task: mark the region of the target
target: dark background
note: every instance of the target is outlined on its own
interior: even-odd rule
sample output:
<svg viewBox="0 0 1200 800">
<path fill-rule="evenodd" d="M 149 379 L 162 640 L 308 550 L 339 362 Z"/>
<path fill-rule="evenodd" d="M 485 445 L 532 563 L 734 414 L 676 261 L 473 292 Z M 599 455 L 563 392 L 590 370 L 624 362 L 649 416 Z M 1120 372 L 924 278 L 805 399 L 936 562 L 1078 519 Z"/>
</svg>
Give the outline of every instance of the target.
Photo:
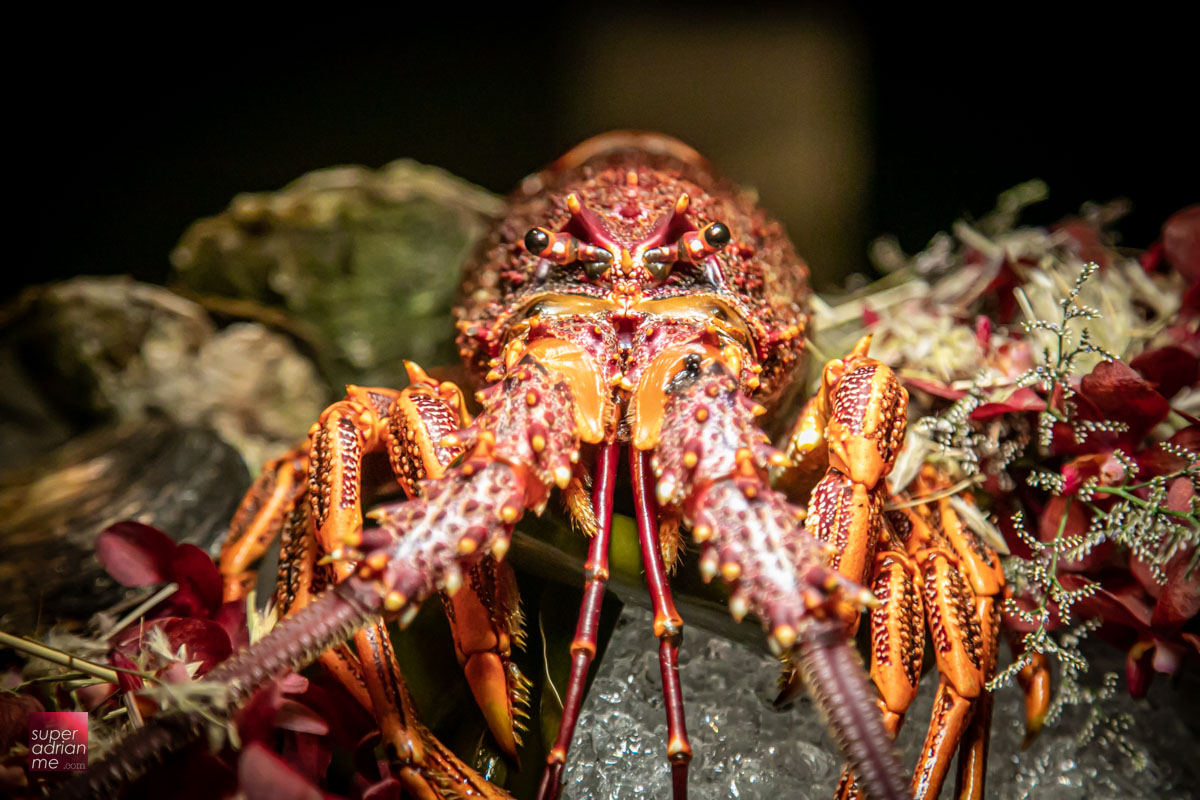
<svg viewBox="0 0 1200 800">
<path fill-rule="evenodd" d="M 168 253 L 190 220 L 219 212 L 238 191 L 275 189 L 310 169 L 347 162 L 378 166 L 403 155 L 439 165 L 500 193 L 592 132 L 617 127 L 661 128 L 699 147 L 732 177 L 758 187 L 824 280 L 866 268 L 869 239 L 890 231 L 912 252 L 959 216 L 984 214 L 1000 191 L 1035 176 L 1048 181 L 1052 198 L 1026 217 L 1043 224 L 1077 210 L 1082 201 L 1129 197 L 1135 209 L 1120 227 L 1126 244 L 1147 246 L 1167 214 L 1197 199 L 1195 31 L 1173 12 L 1140 3 L 1105 17 L 1093 4 L 1076 13 L 978 3 L 939 13 L 812 5 L 785 8 L 648 6 L 483 14 L 454 5 L 446 16 L 408 10 L 337 20 L 310 17 L 297 7 L 287 19 L 249 18 L 244 11 L 192 10 L 195 18 L 64 18 L 9 35 L 31 46 L 31 56 L 11 78 L 12 126 L 24 144 L 11 154 L 32 218 L 32 252 L 6 290 L 81 273 L 131 273 L 143 279 L 165 280 Z"/>
</svg>

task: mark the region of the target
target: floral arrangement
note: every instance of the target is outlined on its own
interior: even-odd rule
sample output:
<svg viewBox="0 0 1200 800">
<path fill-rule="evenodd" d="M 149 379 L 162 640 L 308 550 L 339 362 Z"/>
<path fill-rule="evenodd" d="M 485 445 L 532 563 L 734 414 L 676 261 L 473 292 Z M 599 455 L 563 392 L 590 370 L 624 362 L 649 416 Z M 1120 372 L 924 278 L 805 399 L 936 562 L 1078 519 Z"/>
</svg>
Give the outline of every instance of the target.
<svg viewBox="0 0 1200 800">
<path fill-rule="evenodd" d="M 1135 698 L 1145 694 L 1156 672 L 1174 676 L 1200 649 L 1200 418 L 1200 207 L 1187 208 L 1166 221 L 1162 238 L 1140 257 L 1115 246 L 1108 229 L 1121 208 L 1094 206 L 1048 230 L 1014 226 L 1021 207 L 1045 195 L 1043 186 L 1033 182 L 1001 195 L 997 210 L 975 224 L 960 223 L 915 257 L 906 257 L 888 240 L 876 245 L 877 261 L 893 274 L 838 305 L 822 309 L 834 337 L 820 345 L 835 353 L 841 346 L 837 337 L 855 317 L 874 334 L 873 354 L 896 368 L 913 397 L 914 418 L 891 488 L 901 492 L 924 462 L 933 461 L 959 479 L 956 490 L 970 490 L 987 512 L 966 502 L 955 504 L 977 532 L 1007 556 L 1004 566 L 1014 593 L 1003 608 L 1017 658 L 994 678 L 993 687 L 1016 676 L 1036 657 L 1058 661 L 1058 688 L 1047 718 L 1052 722 L 1066 705 L 1103 699 L 1114 691 L 1117 676 L 1106 676 L 1100 688 L 1085 688 L 1077 679 L 1087 668 L 1079 643 L 1092 632 L 1126 653 L 1126 687 Z M 1129 719 L 1107 718 L 1097 709 L 1084 732 L 1116 734 Z"/>
<path fill-rule="evenodd" d="M 221 602 L 221 578 L 213 559 L 194 545 L 178 544 L 157 528 L 129 521 L 110 526 L 97 539 L 97 555 L 109 575 L 124 586 L 142 590 L 132 598 L 133 605 L 104 611 L 94 619 L 97 635 L 87 638 L 59 633 L 50 634 L 44 645 L 5 635 L 3 642 L 36 657 L 26 667 L 17 692 L 0 692 L 0 741 L 7 752 L 0 768 L 0 791 L 15 797 L 31 791 L 47 777 L 26 772 L 27 755 L 20 740 L 30 712 L 45 710 L 81 710 L 89 712 L 92 761 L 117 743 L 126 722 L 136 728 L 164 709 L 196 712 L 207 717 L 211 755 L 196 749 L 167 774 L 151 773 L 143 783 L 149 792 L 187 798 L 190 779 L 197 781 L 191 792 L 198 797 L 223 796 L 237 790 L 249 800 L 286 796 L 319 798 L 329 796 L 319 790 L 336 750 L 357 754 L 353 779 L 356 796 L 367 798 L 399 797 L 399 783 L 374 760 L 373 749 L 379 738 L 373 721 L 338 683 L 291 673 L 273 682 L 230 718 L 212 712 L 222 708 L 224 687 L 203 680 L 206 673 L 236 650 L 259 639 L 274 623 L 273 612 L 256 611 L 252 595 L 245 600 Z"/>
</svg>

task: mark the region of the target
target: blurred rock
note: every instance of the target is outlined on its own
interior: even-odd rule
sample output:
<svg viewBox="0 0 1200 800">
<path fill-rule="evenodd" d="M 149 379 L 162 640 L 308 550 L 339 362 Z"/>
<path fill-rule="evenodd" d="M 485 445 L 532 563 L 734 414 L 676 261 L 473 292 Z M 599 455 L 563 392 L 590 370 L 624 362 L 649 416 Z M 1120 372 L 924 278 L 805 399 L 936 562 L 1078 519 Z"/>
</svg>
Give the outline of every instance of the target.
<svg viewBox="0 0 1200 800">
<path fill-rule="evenodd" d="M 0 629 L 27 634 L 54 624 L 78 624 L 122 598 L 126 591 L 107 577 L 94 555 L 94 539 L 107 525 L 129 518 L 158 527 L 179 541 L 210 549 L 227 527 L 229 518 L 249 483 L 249 474 L 238 452 L 209 430 L 179 427 L 161 420 L 104 429 L 78 438 L 32 465 L 0 474 L 0 597 Z"/>
<path fill-rule="evenodd" d="M 376 171 L 358 167 L 331 168 L 307 174 L 277 192 L 238 195 L 223 214 L 194 223 L 171 256 L 177 283 L 212 309 L 237 315 L 243 302 L 283 311 L 312 329 L 311 339 L 321 367 L 333 384 L 405 385 L 403 358 L 428 366 L 458 363 L 450 309 L 459 279 L 459 266 L 478 237 L 503 210 L 502 200 L 441 170 L 401 160 Z"/>
<path fill-rule="evenodd" d="M 4 386 L 25 387 L 8 402 L 23 411 L 0 422 L 0 430 L 28 435 L 29 420 L 49 426 L 61 436 L 63 425 L 77 433 L 101 422 L 125 422 L 164 417 L 184 426 L 209 427 L 238 449 L 253 468 L 301 439 L 331 395 L 312 363 L 299 353 L 288 337 L 256 323 L 238 323 L 219 329 L 202 307 L 166 289 L 121 278 L 80 278 L 31 290 L 6 321 L 3 352 Z M 14 466 L 16 454 L 8 453 L 5 465 Z M 53 429 L 53 420 L 66 420 Z"/>
</svg>

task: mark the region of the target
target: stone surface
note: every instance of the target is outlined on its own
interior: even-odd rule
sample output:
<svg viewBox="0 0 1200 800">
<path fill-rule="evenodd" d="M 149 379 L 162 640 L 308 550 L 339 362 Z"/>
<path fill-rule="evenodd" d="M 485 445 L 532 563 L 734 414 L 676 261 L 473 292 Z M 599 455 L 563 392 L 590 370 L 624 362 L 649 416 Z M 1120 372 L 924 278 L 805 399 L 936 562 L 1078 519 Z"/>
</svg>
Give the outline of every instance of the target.
<svg viewBox="0 0 1200 800">
<path fill-rule="evenodd" d="M 26 434 L 28 428 L 53 429 L 38 417 L 67 419 L 77 433 L 99 423 L 125 423 L 165 417 L 184 427 L 208 427 L 240 451 L 252 469 L 299 441 L 333 394 L 312 364 L 286 335 L 258 323 L 238 322 L 219 328 L 203 307 L 164 288 L 119 278 L 79 278 L 35 289 L 5 333 L 0 360 L 1 396 L 10 396 L 21 412 L 0 420 L 0 431 Z M 0 459 L 5 466 L 20 464 L 28 451 Z M 10 387 L 25 387 L 18 397 Z"/>
<path fill-rule="evenodd" d="M 402 359 L 412 359 L 427 367 L 458 363 L 451 308 L 459 280 L 459 267 L 476 240 L 505 207 L 499 198 L 441 170 L 409 161 L 397 161 L 378 170 L 342 166 L 308 173 L 279 191 L 237 195 L 223 214 L 194 223 L 172 254 L 176 282 L 211 308 L 232 314 L 257 313 L 266 318 L 287 317 L 296 332 L 309 341 L 323 373 L 331 383 L 405 386 Z"/>
<path fill-rule="evenodd" d="M 696 756 L 691 765 L 690 797 L 699 800 L 773 798 L 784 796 L 798 800 L 823 800 L 832 797 L 842 762 L 808 698 L 781 712 L 772 708 L 777 668 L 770 656 L 688 626 L 681 652 L 681 672 L 689 733 Z M 1019 749 L 1023 733 L 1023 701 L 1017 688 L 1002 688 L 997 697 L 987 795 L 1002 800 L 1038 800 L 1187 798 L 1197 796 L 1199 782 L 1197 713 L 1200 680 L 1193 673 L 1177 688 L 1160 681 L 1146 701 L 1134 701 L 1121 689 L 1111 702 L 1113 709 L 1133 712 L 1136 722 L 1125 738 L 1145 752 L 1150 764 L 1140 773 L 1115 747 L 1096 741 L 1081 746 L 1077 736 L 1084 714 L 1072 711 L 1024 752 Z M 648 612 L 626 606 L 585 704 L 567 772 L 566 797 L 599 800 L 671 796 L 665 756 L 666 730 L 656 649 Z M 924 732 L 937 679 L 927 674 L 901 740 L 906 765 L 914 763 Z M 1090 655 L 1094 672 L 1121 669 L 1120 655 L 1097 643 Z M 952 777 L 941 797 L 952 797 Z"/>
<path fill-rule="evenodd" d="M 95 556 L 95 537 L 108 525 L 128 518 L 156 526 L 174 538 L 208 549 L 226 529 L 237 502 L 249 484 L 249 474 L 238 452 L 209 430 L 179 427 L 160 421 L 103 429 L 75 439 L 51 454 L 24 467 L 0 473 L 0 597 L 0 629 L 27 634 L 53 625 L 78 623 L 120 599 L 127 592 L 106 575 Z"/>
</svg>

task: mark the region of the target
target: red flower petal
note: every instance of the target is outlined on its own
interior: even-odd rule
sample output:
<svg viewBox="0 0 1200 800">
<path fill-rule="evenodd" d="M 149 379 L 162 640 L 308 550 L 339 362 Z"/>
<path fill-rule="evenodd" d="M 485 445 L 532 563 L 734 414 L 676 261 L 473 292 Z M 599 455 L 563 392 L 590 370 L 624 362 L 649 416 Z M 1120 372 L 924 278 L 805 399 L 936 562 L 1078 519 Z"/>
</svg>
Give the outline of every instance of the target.
<svg viewBox="0 0 1200 800">
<path fill-rule="evenodd" d="M 1167 675 L 1174 675 L 1179 669 L 1182 664 L 1184 653 L 1182 646 L 1174 643 L 1161 640 L 1156 638 L 1152 664 L 1155 671 Z"/>
<path fill-rule="evenodd" d="M 1038 535 L 1040 540 L 1044 542 L 1052 541 L 1057 537 L 1059 527 L 1062 522 L 1068 498 L 1056 495 L 1051 497 L 1040 516 Z M 1089 523 L 1089 516 L 1084 506 L 1077 502 L 1071 502 L 1063 532 L 1066 537 L 1081 535 L 1087 528 Z"/>
<path fill-rule="evenodd" d="M 1177 271 L 1193 280 L 1200 280 L 1200 205 L 1194 205 L 1177 212 L 1166 221 L 1163 228 L 1162 243 L 1168 261 Z"/>
<path fill-rule="evenodd" d="M 238 764 L 239 789 L 247 800 L 324 800 L 327 796 L 305 778 L 291 768 L 287 763 L 258 742 L 252 742 L 243 751 Z"/>
<path fill-rule="evenodd" d="M 312 709 L 299 702 L 285 698 L 280 701 L 274 720 L 275 727 L 298 732 L 323 736 L 329 733 L 329 725 L 323 717 Z"/>
<path fill-rule="evenodd" d="M 1130 428 L 1129 434 L 1120 437 L 1135 443 L 1148 431 L 1164 419 L 1170 410 L 1167 400 L 1148 382 L 1122 361 L 1106 361 L 1099 364 L 1080 381 L 1080 393 L 1092 403 L 1103 419 L 1125 422 Z"/>
<path fill-rule="evenodd" d="M 909 377 L 905 377 L 901 380 L 908 387 L 922 391 L 937 397 L 953 401 L 958 400 L 967 395 L 966 391 L 954 389 L 948 385 L 938 382 Z"/>
<path fill-rule="evenodd" d="M 985 420 L 1005 413 L 1030 411 L 1039 412 L 1045 410 L 1046 406 L 1045 401 L 1032 389 L 1028 387 L 1023 387 L 1018 389 L 1004 401 L 987 403 L 983 404 L 974 410 L 969 417 L 974 420 Z"/>
<path fill-rule="evenodd" d="M 97 709 L 119 691 L 119 687 L 113 683 L 100 683 L 86 686 L 76 689 L 74 693 L 82 710 L 90 712 Z"/>
<path fill-rule="evenodd" d="M 191 678 L 184 663 L 180 661 L 173 661 L 168 665 L 157 672 L 156 676 L 167 683 L 178 684 L 185 684 L 190 682 Z"/>
<path fill-rule="evenodd" d="M 1085 619 L 1098 616 L 1107 624 L 1113 624 L 1148 631 L 1151 620 L 1151 609 L 1140 586 L 1125 573 L 1107 574 L 1099 589 L 1091 596 L 1075 604 L 1072 610 L 1072 618 Z M 1076 573 L 1064 572 L 1058 576 L 1059 583 L 1070 592 L 1096 582 Z"/>
<path fill-rule="evenodd" d="M 282 700 L 282 696 L 276 681 L 255 693 L 242 709 L 235 714 L 235 720 L 238 732 L 243 742 L 270 741 L 272 737 L 274 717 Z"/>
<path fill-rule="evenodd" d="M 1109 266 L 1111 257 L 1104 241 L 1102 232 L 1097 226 L 1078 218 L 1069 218 L 1050 227 L 1053 232 L 1066 234 L 1075 244 L 1075 252 L 1081 260 L 1088 262 L 1095 262 L 1102 268 Z"/>
<path fill-rule="evenodd" d="M 1164 249 L 1161 240 L 1154 243 L 1141 257 L 1140 262 L 1142 269 L 1147 273 L 1152 273 L 1156 271 L 1162 262 L 1164 257 Z"/>
<path fill-rule="evenodd" d="M 344 686 L 326 674 L 322 678 L 323 683 L 312 682 L 299 699 L 308 707 L 316 712 L 330 725 L 331 731 L 327 738 L 336 746 L 351 751 L 355 750 L 359 741 L 370 731 L 378 729 L 373 717 L 358 703 L 350 696 Z"/>
<path fill-rule="evenodd" d="M 144 686 L 142 677 L 124 672 L 118 672 L 118 683 L 121 691 L 126 692 L 141 690 Z M 138 665 L 122 652 L 114 651 L 110 657 L 110 662 L 113 666 L 123 670 L 138 670 Z"/>
<path fill-rule="evenodd" d="M 333 758 L 333 749 L 329 737 L 302 733 L 292 733 L 284 737 L 283 747 L 279 752 L 293 769 L 315 783 L 323 782 Z"/>
<path fill-rule="evenodd" d="M 1135 458 L 1139 466 L 1138 478 L 1143 480 L 1182 469 L 1188 466 L 1183 459 L 1170 454 L 1157 445 L 1152 447 L 1148 447 L 1136 454 Z M 1168 441 L 1194 452 L 1200 451 L 1200 425 L 1191 425 L 1174 434 Z"/>
<path fill-rule="evenodd" d="M 991 348 L 991 339 L 994 327 L 990 318 L 984 315 L 978 315 L 975 320 L 974 328 L 977 345 L 983 353 L 989 352 Z"/>
<path fill-rule="evenodd" d="M 1163 587 L 1156 579 L 1148 564 L 1135 555 L 1130 553 L 1128 563 L 1130 572 L 1150 597 L 1157 599 L 1161 593 Z"/>
<path fill-rule="evenodd" d="M 137 654 L 142 649 L 150 632 L 158 628 L 166 635 L 172 654 L 181 646 L 185 647 L 185 662 L 202 662 L 196 676 L 203 675 L 214 666 L 227 658 L 233 651 L 227 634 L 221 626 L 211 620 L 199 618 L 167 617 L 152 620 L 140 626 L 131 627 L 116 643 L 116 648 L 125 653 Z"/>
<path fill-rule="evenodd" d="M 149 525 L 127 520 L 113 524 L 99 535 L 96 542 L 97 557 L 104 568 L 116 581 L 126 586 L 141 586 L 164 582 L 169 579 L 171 563 L 177 544 L 162 531 Z"/>
<path fill-rule="evenodd" d="M 1193 570 L 1189 577 L 1188 573 L 1190 551 L 1176 556 L 1167 567 L 1167 580 L 1160 593 L 1155 605 L 1151 622 L 1155 629 L 1164 633 L 1174 633 L 1200 612 L 1200 569 Z"/>
<path fill-rule="evenodd" d="M 1186 514 L 1191 512 L 1195 491 L 1191 479 L 1181 476 L 1169 483 L 1166 506 L 1170 510 Z"/>
<path fill-rule="evenodd" d="M 1195 312 L 1200 312 L 1200 279 L 1195 281 L 1185 290 L 1182 303 L 1182 309 Z"/>
<path fill-rule="evenodd" d="M 1037 622 L 1032 623 L 1025 621 L 1015 614 L 1010 614 L 1007 610 L 1003 610 L 1004 627 L 1020 633 L 1028 633 L 1034 631 L 1038 626 Z M 1048 609 L 1049 617 L 1044 627 L 1049 631 L 1057 630 L 1062 624 L 1057 607 L 1051 603 Z M 1026 596 L 1014 596 L 1013 601 L 1023 611 L 1035 611 L 1038 604 Z"/>
<path fill-rule="evenodd" d="M 13 744 L 28 745 L 30 740 L 29 729 L 29 715 L 34 712 L 41 712 L 45 709 L 38 700 L 30 695 L 0 692 L 0 754 L 7 754 Z"/>
<path fill-rule="evenodd" d="M 1180 346 L 1174 345 L 1168 345 L 1140 353 L 1129 365 L 1154 385 L 1163 397 L 1169 399 L 1186 387 L 1192 386 L 1200 377 L 1200 363 L 1195 354 Z"/>
<path fill-rule="evenodd" d="M 212 617 L 213 621 L 220 625 L 226 632 L 235 651 L 249 645 L 249 634 L 245 599 L 224 603 Z"/>
<path fill-rule="evenodd" d="M 202 549 L 190 544 L 182 544 L 177 547 L 170 566 L 171 579 L 180 585 L 179 593 L 171 598 L 172 603 L 182 607 L 186 603 L 187 610 L 192 612 L 186 616 L 210 616 L 220 609 L 222 602 L 222 579 L 216 566 L 208 555 Z"/>
<path fill-rule="evenodd" d="M 1154 673 L 1152 666 L 1154 649 L 1152 641 L 1140 641 L 1128 651 L 1126 659 L 1126 672 L 1128 688 L 1130 695 L 1135 698 L 1140 698 L 1145 696 L 1153 679 Z"/>
</svg>

